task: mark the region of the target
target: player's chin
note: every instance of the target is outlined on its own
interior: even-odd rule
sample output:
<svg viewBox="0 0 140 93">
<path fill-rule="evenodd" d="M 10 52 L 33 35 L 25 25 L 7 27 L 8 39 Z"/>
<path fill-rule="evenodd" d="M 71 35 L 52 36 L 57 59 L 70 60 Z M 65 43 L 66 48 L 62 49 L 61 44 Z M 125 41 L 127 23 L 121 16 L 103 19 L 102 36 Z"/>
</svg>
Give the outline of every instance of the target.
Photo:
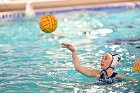
<svg viewBox="0 0 140 93">
<path fill-rule="evenodd" d="M 103 64 L 101 64 L 101 69 L 104 69 L 105 68 Z"/>
</svg>

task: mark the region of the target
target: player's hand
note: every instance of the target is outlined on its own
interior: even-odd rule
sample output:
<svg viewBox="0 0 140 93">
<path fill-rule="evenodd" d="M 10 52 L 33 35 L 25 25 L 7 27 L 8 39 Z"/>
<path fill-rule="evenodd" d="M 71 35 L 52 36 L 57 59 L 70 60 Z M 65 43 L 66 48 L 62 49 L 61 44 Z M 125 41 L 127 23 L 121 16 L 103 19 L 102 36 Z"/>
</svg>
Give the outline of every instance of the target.
<svg viewBox="0 0 140 93">
<path fill-rule="evenodd" d="M 76 51 L 73 45 L 65 43 L 61 43 L 61 44 L 63 48 L 67 48 L 72 52 Z"/>
</svg>

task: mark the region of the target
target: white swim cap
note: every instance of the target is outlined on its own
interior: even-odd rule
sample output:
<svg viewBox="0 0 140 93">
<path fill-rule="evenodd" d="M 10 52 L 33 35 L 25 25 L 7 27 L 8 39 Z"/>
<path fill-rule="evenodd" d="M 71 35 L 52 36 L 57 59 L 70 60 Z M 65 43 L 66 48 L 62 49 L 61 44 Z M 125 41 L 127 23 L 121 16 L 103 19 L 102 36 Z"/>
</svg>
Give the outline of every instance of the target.
<svg viewBox="0 0 140 93">
<path fill-rule="evenodd" d="M 119 64 L 120 59 L 121 59 L 119 54 L 116 54 L 106 53 L 109 54 L 110 57 L 112 61 L 111 62 L 110 66 L 107 68 L 112 67 L 113 69 L 116 65 L 117 67 L 118 62 Z"/>
</svg>

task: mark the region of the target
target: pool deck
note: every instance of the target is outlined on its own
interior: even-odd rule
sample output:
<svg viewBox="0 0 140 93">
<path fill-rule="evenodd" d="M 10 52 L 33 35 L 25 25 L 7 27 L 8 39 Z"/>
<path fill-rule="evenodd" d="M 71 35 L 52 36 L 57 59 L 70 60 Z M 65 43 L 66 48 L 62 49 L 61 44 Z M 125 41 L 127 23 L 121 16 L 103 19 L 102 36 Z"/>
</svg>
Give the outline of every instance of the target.
<svg viewBox="0 0 140 93">
<path fill-rule="evenodd" d="M 99 7 L 108 6 L 113 6 L 126 5 L 130 5 L 132 6 L 136 4 L 140 4 L 140 0 L 8 0 L 4 2 L 0 2 L 0 18 L 6 17 L 8 13 L 8 15 L 10 16 L 9 14 L 18 13 L 25 13 L 27 9 L 28 4 L 29 5 L 32 6 L 32 10 L 35 12 L 39 11 L 43 11 L 60 10 L 72 9 L 81 8 Z"/>
<path fill-rule="evenodd" d="M 63 9 L 70 7 L 68 8 L 73 7 L 94 7 L 98 6 L 111 5 L 115 5 L 127 3 L 140 3 L 140 0 L 9 0 L 6 2 L 7 1 L 3 2 L 0 2 L 0 12 L 15 11 L 24 11 L 26 8 L 27 3 L 29 3 L 33 6 L 34 10 L 45 9 L 55 9 L 62 8 L 60 9 L 65 8 Z"/>
</svg>

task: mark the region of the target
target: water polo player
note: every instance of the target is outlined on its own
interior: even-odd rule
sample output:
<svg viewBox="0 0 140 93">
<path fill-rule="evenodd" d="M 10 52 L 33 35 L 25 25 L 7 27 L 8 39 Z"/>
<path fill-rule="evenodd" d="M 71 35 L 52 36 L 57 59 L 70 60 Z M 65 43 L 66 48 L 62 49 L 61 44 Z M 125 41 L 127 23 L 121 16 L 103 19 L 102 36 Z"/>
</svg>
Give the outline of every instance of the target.
<svg viewBox="0 0 140 93">
<path fill-rule="evenodd" d="M 74 47 L 75 46 L 73 46 L 70 44 L 62 43 L 61 45 L 69 49 L 72 53 L 72 57 L 75 69 L 79 72 L 85 75 L 86 76 L 93 77 L 97 77 L 100 82 L 109 83 L 109 84 L 113 83 L 114 79 L 117 78 L 125 78 L 126 76 L 122 74 L 116 73 L 114 70 L 115 66 L 117 66 L 117 64 L 118 64 L 120 60 L 120 56 L 118 54 L 114 54 L 114 55 L 110 53 L 106 53 L 102 58 L 100 63 L 102 71 L 101 72 L 97 70 L 93 69 L 92 70 L 80 65 L 80 63 L 79 59 L 77 55 L 77 53 Z M 140 67 L 140 59 L 138 60 L 137 60 L 135 65 L 133 66 L 137 67 Z"/>
</svg>

